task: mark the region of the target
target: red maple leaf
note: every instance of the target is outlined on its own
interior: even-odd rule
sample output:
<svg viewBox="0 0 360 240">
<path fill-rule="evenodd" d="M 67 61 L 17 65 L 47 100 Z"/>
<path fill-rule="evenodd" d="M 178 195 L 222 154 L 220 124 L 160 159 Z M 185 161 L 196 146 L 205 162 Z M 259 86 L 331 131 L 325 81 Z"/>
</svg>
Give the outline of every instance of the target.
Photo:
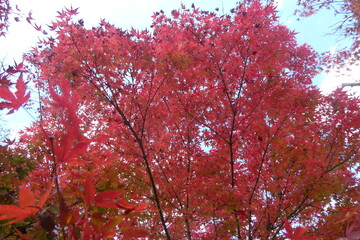
<svg viewBox="0 0 360 240">
<path fill-rule="evenodd" d="M 10 110 L 8 114 L 12 113 L 16 110 L 20 108 L 24 103 L 28 101 L 30 97 L 30 92 L 26 93 L 26 85 L 23 80 L 22 75 L 20 75 L 16 83 L 16 88 L 17 90 L 14 94 L 8 87 L 2 86 L 0 86 L 0 98 L 4 99 L 6 101 L 1 103 L 2 108 L 7 108 Z"/>
</svg>

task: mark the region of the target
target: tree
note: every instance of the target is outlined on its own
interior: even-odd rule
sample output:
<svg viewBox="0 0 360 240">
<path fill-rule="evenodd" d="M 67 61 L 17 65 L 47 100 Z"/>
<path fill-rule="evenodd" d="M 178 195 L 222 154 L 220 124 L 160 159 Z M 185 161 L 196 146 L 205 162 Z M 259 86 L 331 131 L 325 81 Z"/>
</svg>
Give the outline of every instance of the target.
<svg viewBox="0 0 360 240">
<path fill-rule="evenodd" d="M 298 0 L 298 4 L 301 8 L 298 10 L 302 16 L 307 17 L 305 16 L 310 16 L 316 13 L 320 10 L 325 8 L 326 9 L 332 9 L 335 14 L 343 15 L 343 21 L 339 23 L 338 28 L 340 30 L 344 30 L 347 37 L 348 36 L 359 35 L 360 13 L 360 5 L 358 1 L 354 0 L 337 1 L 331 0 L 309 0 L 311 1 Z"/>
<path fill-rule="evenodd" d="M 85 29 L 82 19 L 76 20 L 76 9 L 64 9 L 50 27 L 55 36 L 46 38 L 26 56 L 26 60 L 37 72 L 32 78 L 42 94 L 39 120 L 24 132 L 16 151 L 23 151 L 25 156 L 33 162 L 33 169 L 19 187 L 19 204 L 8 204 L 0 210 L 0 219 L 15 223 L 23 221 L 29 223 L 22 236 L 55 236 L 61 239 L 104 238 L 114 236 L 126 238 L 147 236 L 151 239 L 291 239 L 315 239 L 312 235 L 336 238 L 356 233 L 359 227 L 355 220 L 359 198 L 357 177 L 359 150 L 359 100 L 339 90 L 328 96 L 323 96 L 310 82 L 318 71 L 317 55 L 307 45 L 297 46 L 294 33 L 278 23 L 274 7 L 255 2 L 244 5 L 239 4 L 228 16 L 202 11 L 193 6 L 187 10 L 184 5 L 167 16 L 162 12 L 154 13 L 152 31 L 124 31 L 102 20 L 99 27 Z M 1 96 L 6 100 L 10 108 L 16 103 Z M 294 224 L 305 227 L 293 228 Z"/>
<path fill-rule="evenodd" d="M 0 37 L 5 37 L 7 33 L 10 24 L 10 20 L 12 16 L 14 20 L 14 21 L 18 22 L 21 21 L 24 16 L 17 5 L 15 6 L 15 10 L 13 4 L 11 4 L 9 0 L 0 0 Z M 26 21 L 31 24 L 32 24 L 32 20 L 33 20 L 31 12 L 29 12 L 26 17 Z"/>
<path fill-rule="evenodd" d="M 11 11 L 11 7 L 9 1 L 7 0 L 1 0 L 0 3 L 0 36 L 4 36 L 8 28 L 9 22 L 9 15 Z"/>
<path fill-rule="evenodd" d="M 336 54 L 334 58 L 331 58 L 330 63 L 334 63 L 340 65 L 341 68 L 344 63 L 356 63 L 360 58 L 360 5 L 359 1 L 355 0 L 344 0 L 340 1 L 330 0 L 298 0 L 298 4 L 300 7 L 297 11 L 302 17 L 306 17 L 315 14 L 319 11 L 325 9 L 332 10 L 335 15 L 340 15 L 343 19 L 336 25 L 336 31 L 343 35 L 343 36 L 352 40 L 352 46 L 348 48 L 343 49 Z"/>
</svg>

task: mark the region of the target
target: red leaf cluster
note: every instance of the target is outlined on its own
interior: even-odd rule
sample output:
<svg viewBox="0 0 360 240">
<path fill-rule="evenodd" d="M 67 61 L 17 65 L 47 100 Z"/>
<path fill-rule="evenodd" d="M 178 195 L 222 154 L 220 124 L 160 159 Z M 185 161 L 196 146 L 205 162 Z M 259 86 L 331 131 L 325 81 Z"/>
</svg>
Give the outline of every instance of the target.
<svg viewBox="0 0 360 240">
<path fill-rule="evenodd" d="M 30 97 L 30 92 L 26 93 L 26 85 L 23 79 L 23 71 L 24 66 L 23 63 L 17 64 L 15 63 L 14 67 L 9 67 L 5 73 L 0 73 L 1 78 L 0 93 L 0 99 L 5 101 L 0 102 L 0 109 L 8 108 L 10 111 L 7 113 L 10 114 L 17 110 L 28 101 Z M 14 93 L 10 90 L 10 86 L 8 78 L 13 75 L 18 74 L 16 73 L 21 73 L 17 79 L 15 87 L 16 87 L 16 92 Z"/>
</svg>

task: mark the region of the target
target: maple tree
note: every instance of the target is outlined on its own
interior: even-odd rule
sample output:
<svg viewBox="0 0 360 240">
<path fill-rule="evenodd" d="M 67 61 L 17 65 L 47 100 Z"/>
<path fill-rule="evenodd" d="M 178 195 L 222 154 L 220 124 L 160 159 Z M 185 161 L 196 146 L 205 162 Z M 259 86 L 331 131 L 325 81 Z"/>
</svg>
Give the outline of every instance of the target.
<svg viewBox="0 0 360 240">
<path fill-rule="evenodd" d="M 12 5 L 9 0 L 0 0 L 0 37 L 5 37 L 9 28 L 10 22 L 11 18 L 12 19 L 16 22 L 18 22 L 22 20 L 25 16 L 21 11 L 17 4 L 14 9 L 13 3 Z M 33 24 L 32 21 L 33 20 L 32 16 L 32 12 L 28 12 L 30 13 L 27 13 L 26 18 L 25 18 L 28 23 Z M 33 26 L 35 27 L 35 23 Z"/>
<path fill-rule="evenodd" d="M 298 0 L 298 5 L 301 7 L 298 10 L 301 16 L 310 16 L 316 13 L 320 10 L 325 9 L 332 9 L 335 14 L 343 15 L 343 19 L 338 27 L 339 29 L 343 29 L 347 35 L 355 35 L 359 34 L 360 14 L 360 5 L 358 1 L 354 0 L 344 0 L 340 1 L 330 0 L 309 0 L 311 1 Z"/>
<path fill-rule="evenodd" d="M 0 36 L 4 36 L 8 28 L 9 24 L 9 14 L 11 13 L 11 9 L 10 2 L 7 0 L 1 0 L 0 3 Z"/>
<path fill-rule="evenodd" d="M 346 64 L 355 64 L 359 61 L 360 57 L 360 2 L 356 0 L 343 0 L 339 1 L 331 0 L 298 0 L 299 9 L 295 10 L 302 17 L 306 17 L 311 16 L 322 10 L 327 9 L 331 14 L 331 12 L 335 15 L 340 17 L 341 20 L 335 25 L 336 31 L 345 37 L 351 40 L 352 44 L 351 46 L 337 51 L 335 55 L 331 57 L 327 57 L 329 62 L 333 66 L 337 66 L 341 68 Z"/>
<path fill-rule="evenodd" d="M 24 238 L 95 239 L 115 237 L 123 238 L 180 239 L 316 239 L 358 236 L 359 224 L 357 219 L 359 198 L 357 173 L 359 166 L 359 99 L 348 95 L 340 89 L 327 96 L 322 94 L 310 81 L 320 71 L 316 53 L 307 45 L 297 45 L 294 33 L 278 22 L 274 6 L 254 1 L 248 4 L 239 4 L 228 16 L 200 10 L 194 6 L 172 11 L 169 17 L 163 11 L 153 14 L 152 30 L 122 30 L 103 20 L 97 28 L 85 29 L 83 20 L 76 19 L 77 9 L 64 9 L 49 27 L 52 33 L 24 57 L 28 68 L 27 77 L 32 80 L 41 93 L 38 119 L 21 134 L 21 141 L 6 151 L 22 156 L 24 162 L 31 163 L 22 179 L 17 176 L 13 165 L 6 165 L 0 174 L 1 179 L 11 175 L 17 184 L 7 186 L 7 196 L 12 188 L 18 188 L 19 201 L 1 202 L 0 217 L 4 224 L 14 224 L 10 234 Z M 6 85 L 1 86 L 2 107 L 14 111 L 29 99 L 22 78 L 18 79 L 15 93 Z"/>
</svg>

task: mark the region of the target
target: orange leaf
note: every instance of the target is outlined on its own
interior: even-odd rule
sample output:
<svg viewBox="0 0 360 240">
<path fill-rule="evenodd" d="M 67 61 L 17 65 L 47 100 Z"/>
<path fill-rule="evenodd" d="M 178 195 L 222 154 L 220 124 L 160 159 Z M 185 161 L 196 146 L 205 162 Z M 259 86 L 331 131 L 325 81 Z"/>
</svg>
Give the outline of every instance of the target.
<svg viewBox="0 0 360 240">
<path fill-rule="evenodd" d="M 23 207 L 30 206 L 35 206 L 35 197 L 33 193 L 28 189 L 23 186 L 20 188 L 19 199 L 19 203 L 20 207 L 25 208 Z"/>
<path fill-rule="evenodd" d="M 104 225 L 102 233 L 103 233 L 104 238 L 115 233 L 116 229 L 117 226 L 123 221 L 124 217 L 124 215 L 120 215 L 120 216 L 113 218 L 107 223 Z"/>
<path fill-rule="evenodd" d="M 0 214 L 0 220 L 7 220 L 14 219 L 6 223 L 7 225 L 10 224 L 21 221 L 22 220 L 27 217 L 34 215 L 39 209 L 32 207 L 28 207 L 22 208 L 18 206 L 14 205 L 1 205 Z"/>
<path fill-rule="evenodd" d="M 0 215 L 17 214 L 17 213 L 21 213 L 22 211 L 20 207 L 15 205 L 1 205 L 0 211 Z M 1 219 L 1 216 L 0 217 Z"/>
</svg>

